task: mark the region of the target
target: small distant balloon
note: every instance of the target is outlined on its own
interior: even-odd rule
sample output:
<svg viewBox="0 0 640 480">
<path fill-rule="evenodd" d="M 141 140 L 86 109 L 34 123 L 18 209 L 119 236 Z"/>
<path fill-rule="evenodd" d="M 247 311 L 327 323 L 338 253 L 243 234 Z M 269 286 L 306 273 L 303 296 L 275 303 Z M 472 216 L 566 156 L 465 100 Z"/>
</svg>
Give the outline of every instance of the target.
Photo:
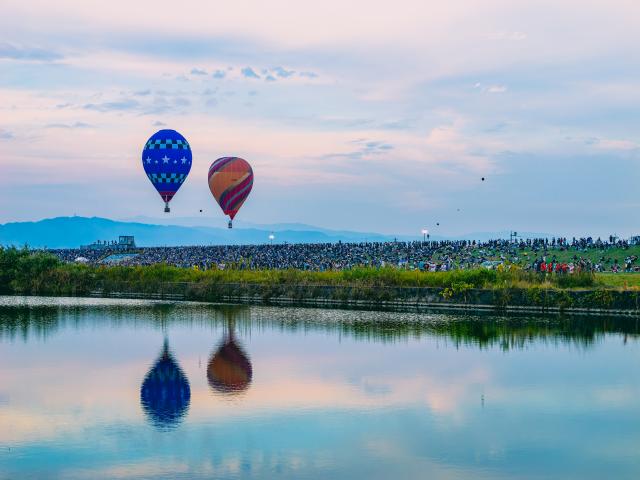
<svg viewBox="0 0 640 480">
<path fill-rule="evenodd" d="M 484 181 L 485 181 L 485 177 L 482 177 L 481 180 Z"/>
<path fill-rule="evenodd" d="M 198 211 L 201 213 L 204 211 L 201 209 Z"/>
<path fill-rule="evenodd" d="M 437 226 L 441 225 L 439 224 L 441 223 L 436 223 Z"/>
</svg>

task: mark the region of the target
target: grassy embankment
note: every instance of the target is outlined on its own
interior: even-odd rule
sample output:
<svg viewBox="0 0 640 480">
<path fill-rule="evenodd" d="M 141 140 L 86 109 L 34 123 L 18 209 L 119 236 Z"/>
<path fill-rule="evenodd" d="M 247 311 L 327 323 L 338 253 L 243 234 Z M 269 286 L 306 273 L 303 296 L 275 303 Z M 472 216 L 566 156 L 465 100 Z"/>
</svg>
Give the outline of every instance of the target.
<svg viewBox="0 0 640 480">
<path fill-rule="evenodd" d="M 335 300 L 364 300 L 373 302 L 397 300 L 415 301 L 418 297 L 428 301 L 493 304 L 497 306 L 518 305 L 594 308 L 636 308 L 640 301 L 640 274 L 604 274 L 542 275 L 515 268 L 510 271 L 501 271 L 480 269 L 445 272 L 429 272 L 411 271 L 392 268 L 355 268 L 350 270 L 318 272 L 295 270 L 213 270 L 203 271 L 160 265 L 145 267 L 97 267 L 73 264 L 62 264 L 55 256 L 23 250 L 0 248 L 0 292 L 17 294 L 88 295 L 92 290 L 143 292 L 178 291 L 188 298 L 200 300 L 219 300 L 225 296 L 249 296 L 267 301 L 271 298 L 286 297 L 297 299 L 312 298 L 329 298 Z M 421 292 L 429 290 L 428 297 Z"/>
</svg>

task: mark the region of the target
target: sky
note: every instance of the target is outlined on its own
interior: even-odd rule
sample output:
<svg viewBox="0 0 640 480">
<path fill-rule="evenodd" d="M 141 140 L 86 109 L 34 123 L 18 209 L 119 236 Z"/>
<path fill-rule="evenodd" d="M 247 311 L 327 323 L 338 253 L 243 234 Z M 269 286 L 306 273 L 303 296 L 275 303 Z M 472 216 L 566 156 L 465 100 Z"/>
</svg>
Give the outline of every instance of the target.
<svg viewBox="0 0 640 480">
<path fill-rule="evenodd" d="M 427 228 L 435 235 L 512 230 L 570 235 L 638 234 L 640 63 L 638 59 L 640 4 L 632 0 L 597 2 L 566 0 L 335 1 L 307 2 L 289 0 L 213 2 L 186 0 L 179 2 L 148 1 L 3 0 L 0 26 L 0 223 L 76 214 L 111 218 L 162 217 L 163 203 L 142 170 L 141 153 L 145 141 L 160 128 L 172 128 L 182 133 L 191 145 L 194 161 L 191 174 L 171 203 L 173 217 L 204 216 L 214 227 L 226 224 L 206 185 L 208 166 L 220 156 L 240 156 L 250 161 L 255 173 L 254 189 L 236 219 L 258 223 L 300 222 L 329 228 L 408 234 Z"/>
</svg>

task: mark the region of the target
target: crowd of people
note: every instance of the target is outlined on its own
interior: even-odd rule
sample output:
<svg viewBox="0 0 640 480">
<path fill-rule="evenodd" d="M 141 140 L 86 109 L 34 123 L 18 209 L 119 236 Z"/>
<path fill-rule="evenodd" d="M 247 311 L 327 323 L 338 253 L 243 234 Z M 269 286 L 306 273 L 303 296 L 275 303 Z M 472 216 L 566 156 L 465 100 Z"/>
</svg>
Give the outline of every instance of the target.
<svg viewBox="0 0 640 480">
<path fill-rule="evenodd" d="M 108 262 L 124 265 L 149 265 L 163 263 L 180 267 L 205 269 L 216 268 L 264 269 L 341 270 L 360 266 L 381 267 L 386 266 L 433 271 L 446 271 L 454 269 L 497 268 L 515 264 L 527 269 L 541 272 L 570 273 L 577 271 L 611 271 L 615 272 L 640 270 L 640 266 L 636 266 L 637 256 L 630 255 L 622 261 L 608 257 L 607 252 L 612 249 L 629 249 L 629 242 L 611 237 L 607 240 L 587 238 L 569 240 L 565 238 L 479 241 L 457 240 L 433 241 L 297 244 L 230 245 L 169 247 L 143 247 L 124 254 L 119 250 L 64 249 L 48 250 L 63 261 L 95 264 Z M 117 263 L 108 260 L 117 256 Z M 595 251 L 599 260 L 593 260 Z"/>
</svg>

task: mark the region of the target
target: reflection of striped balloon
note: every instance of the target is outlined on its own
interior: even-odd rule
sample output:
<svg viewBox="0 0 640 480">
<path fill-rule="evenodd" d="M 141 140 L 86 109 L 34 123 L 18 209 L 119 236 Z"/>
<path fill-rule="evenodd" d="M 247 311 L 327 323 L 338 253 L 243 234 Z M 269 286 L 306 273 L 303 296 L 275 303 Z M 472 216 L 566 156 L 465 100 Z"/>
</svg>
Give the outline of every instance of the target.
<svg viewBox="0 0 640 480">
<path fill-rule="evenodd" d="M 247 389 L 252 380 L 252 366 L 249 359 L 238 343 L 231 337 L 222 344 L 211 358 L 208 364 L 207 371 L 207 376 L 210 386 L 217 391 L 224 393 L 238 393 Z"/>
<path fill-rule="evenodd" d="M 211 165 L 208 175 L 208 183 L 212 194 L 225 214 L 230 216 L 233 219 L 251 191 L 253 183 L 253 172 L 251 167 L 244 159 L 237 157 L 223 157 L 218 159 Z"/>
</svg>

